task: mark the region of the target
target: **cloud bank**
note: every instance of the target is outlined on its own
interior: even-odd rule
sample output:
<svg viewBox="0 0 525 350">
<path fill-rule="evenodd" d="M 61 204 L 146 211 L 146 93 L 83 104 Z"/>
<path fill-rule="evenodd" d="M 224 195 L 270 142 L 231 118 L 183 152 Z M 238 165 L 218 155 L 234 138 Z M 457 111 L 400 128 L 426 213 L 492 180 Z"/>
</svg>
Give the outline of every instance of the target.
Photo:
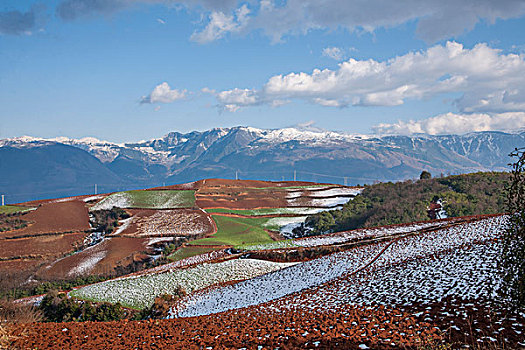
<svg viewBox="0 0 525 350">
<path fill-rule="evenodd" d="M 519 131 L 523 131 L 525 127 L 525 112 L 511 112 L 494 115 L 484 114 L 462 114 L 448 113 L 435 116 L 427 119 L 415 121 L 411 120 L 407 122 L 402 121 L 392 124 L 380 124 L 373 127 L 373 131 L 379 134 L 393 134 L 408 135 L 418 133 L 423 133 L 432 135 L 447 134 L 462 134 L 471 132 L 490 131 L 507 131 L 512 132 Z"/>
<path fill-rule="evenodd" d="M 525 2 L 521 0 L 416 0 L 395 1 L 375 0 L 352 0 L 348 1 L 332 0 L 288 0 L 284 1 L 270 0 L 254 0 L 246 2 L 235 0 L 62 0 L 55 11 L 60 18 L 68 20 L 90 15 L 106 15 L 125 9 L 134 4 L 163 4 L 167 6 L 182 6 L 202 13 L 206 19 L 203 29 L 194 33 L 192 39 L 201 43 L 205 43 L 223 38 L 228 33 L 244 33 L 252 31 L 261 31 L 275 42 L 281 41 L 285 36 L 305 34 L 313 30 L 332 30 L 343 28 L 349 31 L 372 32 L 379 28 L 391 28 L 407 23 L 417 21 L 416 35 L 430 43 L 440 40 L 453 38 L 473 29 L 478 22 L 493 23 L 499 19 L 517 18 L 525 15 Z M 239 11 L 245 13 L 239 17 Z"/>
<path fill-rule="evenodd" d="M 301 72 L 272 76 L 261 89 L 248 89 L 236 88 L 215 94 L 218 102 L 228 110 L 236 110 L 243 107 L 265 104 L 274 105 L 276 101 L 299 99 L 323 106 L 339 107 L 354 106 L 395 106 L 403 104 L 408 99 L 420 100 L 448 93 L 462 94 L 453 102 L 462 113 L 488 112 L 497 113 L 525 110 L 525 55 L 503 54 L 500 50 L 491 48 L 485 44 L 479 44 L 471 49 L 464 48 L 462 44 L 448 41 L 445 45 L 437 45 L 421 52 L 412 52 L 384 61 L 350 59 L 339 64 L 338 70 L 322 69 L 315 69 L 310 73 Z"/>
</svg>

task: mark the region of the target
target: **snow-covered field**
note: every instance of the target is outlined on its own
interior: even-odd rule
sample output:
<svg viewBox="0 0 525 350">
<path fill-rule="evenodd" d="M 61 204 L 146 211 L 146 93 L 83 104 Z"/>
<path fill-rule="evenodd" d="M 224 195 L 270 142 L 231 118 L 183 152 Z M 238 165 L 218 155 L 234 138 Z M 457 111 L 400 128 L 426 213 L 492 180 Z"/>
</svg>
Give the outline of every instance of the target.
<svg viewBox="0 0 525 350">
<path fill-rule="evenodd" d="M 209 314 L 252 305 L 256 305 L 268 301 L 273 300 L 304 289 L 316 286 L 342 276 L 363 267 L 375 257 L 380 251 L 386 247 L 386 242 L 374 245 L 362 247 L 320 258 L 295 265 L 283 270 L 271 273 L 232 285 L 210 291 L 206 293 L 192 295 L 185 300 L 186 309 L 179 313 L 181 317 Z"/>
<path fill-rule="evenodd" d="M 133 234 L 138 237 L 143 237 L 155 235 L 194 235 L 209 232 L 213 226 L 210 218 L 203 213 L 196 211 L 192 212 L 176 210 L 163 210 L 155 212 L 152 216 L 139 217 L 134 219 L 138 231 Z"/>
<path fill-rule="evenodd" d="M 357 195 L 364 190 L 361 188 L 350 188 L 346 187 L 328 188 L 324 188 L 312 188 L 297 190 L 289 190 L 286 196 L 287 199 L 294 199 L 305 196 L 310 197 L 325 197 L 348 196 L 353 196 Z"/>
<path fill-rule="evenodd" d="M 390 303 L 408 300 L 435 300 L 453 294 L 460 297 L 487 296 L 488 290 L 485 286 L 497 285 L 493 271 L 497 245 L 491 241 L 500 236 L 505 226 L 506 216 L 493 217 L 440 230 L 402 238 L 392 242 L 363 246 L 299 264 L 292 267 L 233 285 L 190 296 L 184 302 L 187 308 L 181 312 L 179 316 L 191 316 L 209 314 L 237 308 L 260 304 L 311 288 L 310 298 L 302 296 L 285 298 L 274 303 L 278 307 L 295 307 L 299 304 L 314 308 L 322 304 L 328 307 L 337 307 L 338 303 L 366 303 L 384 301 Z M 333 288 L 317 287 L 327 282 L 335 280 Z"/>
<path fill-rule="evenodd" d="M 312 197 L 319 197 L 340 196 L 353 196 L 357 195 L 362 192 L 363 188 L 353 188 L 341 187 L 339 188 L 334 188 L 323 190 L 310 192 L 309 196 Z"/>
<path fill-rule="evenodd" d="M 106 197 L 94 205 L 90 210 L 109 210 L 114 207 L 125 208 L 141 208 L 162 209 L 185 208 L 194 206 L 194 198 L 193 191 L 183 190 L 160 190 L 156 191 L 152 190 L 145 191 L 137 190 L 138 191 L 117 192 Z"/>
<path fill-rule="evenodd" d="M 274 271 L 293 265 L 293 263 L 277 263 L 252 259 L 237 259 L 211 264 L 206 263 L 190 268 L 157 274 L 152 274 L 136 277 L 125 278 L 103 282 L 91 285 L 72 291 L 71 295 L 80 298 L 98 301 L 105 301 L 114 303 L 119 302 L 124 305 L 136 308 L 143 308 L 152 304 L 156 296 L 172 293 L 177 286 L 181 286 L 188 292 L 199 290 L 219 283 L 250 278 Z"/>
<path fill-rule="evenodd" d="M 114 207 L 123 208 L 130 207 L 131 201 L 129 194 L 125 192 L 119 192 L 106 197 L 91 207 L 91 210 L 110 210 Z"/>
<path fill-rule="evenodd" d="M 287 199 L 287 204 L 292 207 L 312 206 L 319 207 L 325 207 L 327 208 L 342 205 L 353 199 L 353 197 L 339 197 L 319 198 L 315 198 L 299 196 L 300 197 L 291 198 Z"/>
<path fill-rule="evenodd" d="M 278 227 L 281 234 L 286 237 L 291 234 L 293 229 L 303 223 L 304 223 L 307 217 L 305 216 L 301 216 L 297 217 L 278 217 L 270 219 L 263 225 L 268 228 Z"/>
<path fill-rule="evenodd" d="M 384 237 L 399 234 L 414 232 L 420 230 L 434 227 L 437 228 L 450 224 L 450 222 L 425 222 L 423 223 L 401 225 L 388 227 L 370 228 L 360 229 L 349 231 L 339 232 L 331 234 L 295 239 L 293 243 L 298 246 L 307 247 L 311 247 L 325 245 L 341 244 L 357 240 L 376 238 Z"/>
</svg>

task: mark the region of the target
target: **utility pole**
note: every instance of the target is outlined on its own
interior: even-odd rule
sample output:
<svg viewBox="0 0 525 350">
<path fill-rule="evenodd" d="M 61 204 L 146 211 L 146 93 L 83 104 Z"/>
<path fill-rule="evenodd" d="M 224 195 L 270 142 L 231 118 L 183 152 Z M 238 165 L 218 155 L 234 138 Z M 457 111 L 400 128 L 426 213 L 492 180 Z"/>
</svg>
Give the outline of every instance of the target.
<svg viewBox="0 0 525 350">
<path fill-rule="evenodd" d="M 296 170 L 294 170 L 294 181 L 296 181 Z"/>
<path fill-rule="evenodd" d="M 238 170 L 236 170 L 236 180 L 238 180 Z"/>
<path fill-rule="evenodd" d="M 2 199 L 2 206 L 6 205 L 5 204 L 4 199 L 4 195 L 3 194 L 1 195 Z"/>
<path fill-rule="evenodd" d="M 97 195 L 97 184 L 94 184 L 94 194 Z"/>
</svg>

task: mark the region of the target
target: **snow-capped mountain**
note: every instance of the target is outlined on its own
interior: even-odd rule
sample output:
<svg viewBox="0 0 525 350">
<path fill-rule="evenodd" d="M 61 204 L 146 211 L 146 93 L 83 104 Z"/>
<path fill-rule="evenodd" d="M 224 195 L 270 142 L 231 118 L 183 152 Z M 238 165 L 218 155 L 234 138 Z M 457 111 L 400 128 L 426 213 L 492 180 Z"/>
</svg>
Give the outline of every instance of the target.
<svg viewBox="0 0 525 350">
<path fill-rule="evenodd" d="M 16 201 L 40 197 L 89 192 L 96 180 L 101 190 L 110 191 L 121 188 L 136 188 L 191 181 L 201 178 L 214 177 L 233 178 L 236 172 L 243 178 L 256 178 L 273 180 L 290 179 L 296 169 L 299 179 L 323 182 L 369 183 L 374 181 L 397 180 L 417 177 L 422 170 L 427 170 L 435 174 L 495 170 L 505 170 L 509 161 L 508 154 L 516 147 L 525 147 L 525 133 L 482 132 L 463 135 L 439 135 L 387 136 L 355 135 L 321 130 L 314 128 L 290 128 L 267 130 L 248 127 L 217 128 L 201 132 L 180 133 L 172 132 L 161 138 L 133 143 L 118 144 L 92 138 L 72 139 L 63 137 L 52 139 L 25 137 L 0 140 L 0 163 L 3 169 L 11 169 L 9 177 L 4 173 L 0 178 L 0 187 Z M 29 172 L 35 179 L 26 179 L 24 185 L 16 174 L 24 171 Z M 19 157 L 23 155 L 29 163 L 22 164 L 13 158 L 15 154 Z M 48 195 L 39 194 L 44 187 Z M 89 169 L 79 165 L 90 163 Z M 77 159 L 85 159 L 84 163 L 79 163 Z"/>
</svg>

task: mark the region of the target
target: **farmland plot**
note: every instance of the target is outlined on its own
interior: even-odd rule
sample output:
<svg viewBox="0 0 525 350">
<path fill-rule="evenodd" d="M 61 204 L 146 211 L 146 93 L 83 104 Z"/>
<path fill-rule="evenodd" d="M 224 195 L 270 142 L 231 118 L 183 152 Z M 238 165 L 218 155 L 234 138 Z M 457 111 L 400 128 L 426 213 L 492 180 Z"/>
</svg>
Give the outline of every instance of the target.
<svg viewBox="0 0 525 350">
<path fill-rule="evenodd" d="M 362 247 L 301 263 L 288 268 L 249 280 L 200 294 L 198 293 L 183 300 L 187 308 L 180 313 L 180 317 L 186 317 L 216 313 L 232 309 L 255 305 L 282 297 L 307 288 L 314 287 L 363 267 L 381 252 L 387 246 L 386 242 L 373 245 Z"/>
<path fill-rule="evenodd" d="M 213 218 L 217 225 L 217 232 L 208 238 L 201 239 L 191 242 L 191 245 L 230 245 L 234 246 L 244 244 L 252 244 L 272 242 L 272 239 L 264 229 L 263 226 L 268 220 L 267 218 L 242 218 L 221 216 L 215 215 Z"/>
<path fill-rule="evenodd" d="M 23 215 L 23 220 L 31 222 L 26 228 L 13 231 L 0 233 L 0 237 L 19 237 L 49 233 L 79 232 L 90 230 L 88 210 L 83 201 L 76 200 L 74 201 L 52 203 L 43 203 L 35 210 Z"/>
<path fill-rule="evenodd" d="M 385 237 L 400 234 L 415 232 L 423 229 L 438 228 L 449 225 L 452 221 L 443 221 L 439 222 L 426 222 L 410 224 L 398 225 L 388 227 L 368 228 L 339 232 L 331 234 L 301 238 L 297 239 L 293 241 L 296 246 L 309 247 L 347 243 L 360 240 Z"/>
<path fill-rule="evenodd" d="M 145 238 L 138 238 L 114 236 L 115 237 L 106 238 L 98 244 L 94 245 L 74 254 L 58 260 L 51 264 L 43 267 L 39 270 L 38 275 L 45 279 L 60 279 L 76 277 L 89 274 L 98 275 L 108 275 L 113 273 L 116 266 L 125 267 L 135 262 L 147 259 L 149 250 L 147 246 L 149 239 Z"/>
<path fill-rule="evenodd" d="M 115 193 L 103 199 L 92 207 L 91 210 L 112 209 L 113 207 L 126 208 L 162 209 L 185 208 L 190 208 L 195 206 L 195 200 L 194 191 L 190 190 L 138 190 L 134 191 L 128 191 Z"/>
<path fill-rule="evenodd" d="M 207 209 L 206 212 L 211 213 L 217 213 L 232 214 L 246 216 L 255 216 L 278 215 L 310 215 L 318 213 L 328 209 L 318 208 L 298 207 L 296 208 L 273 208 L 251 209 L 242 210 L 240 209 L 235 209 L 217 208 Z"/>
<path fill-rule="evenodd" d="M 175 236 L 198 235 L 212 233 L 214 229 L 212 219 L 206 215 L 203 211 L 199 210 L 178 209 L 168 210 L 134 210 L 130 210 L 132 216 L 131 221 L 126 228 L 119 232 L 123 235 L 139 237 L 154 236 Z"/>
<path fill-rule="evenodd" d="M 500 281 L 494 272 L 497 270 L 497 257 L 500 245 L 492 242 L 488 244 L 478 244 L 460 249 L 414 260 L 395 265 L 391 265 L 372 271 L 364 271 L 349 279 L 335 282 L 333 287 L 323 288 L 321 293 L 315 297 L 317 304 L 337 308 L 338 303 L 365 304 L 401 305 L 415 301 L 422 303 L 440 301 L 450 296 L 468 299 L 492 299 L 494 291 L 498 289 Z"/>
<path fill-rule="evenodd" d="M 353 248 L 348 251 L 333 254 L 329 256 L 305 262 L 284 270 L 198 295 L 194 295 L 185 301 L 187 306 L 180 316 L 191 316 L 208 314 L 267 302 L 309 288 L 316 288 L 312 294 L 314 299 L 322 303 L 328 300 L 317 296 L 318 286 L 353 273 L 360 273 L 364 267 L 368 271 L 380 271 L 375 276 L 381 276 L 382 270 L 410 261 L 426 259 L 430 262 L 440 260 L 431 260 L 434 255 L 450 251 L 457 251 L 457 256 L 451 255 L 449 261 L 455 261 L 456 265 L 444 266 L 441 270 L 445 274 L 449 268 L 454 270 L 452 279 L 458 282 L 448 287 L 458 291 L 469 282 L 474 289 L 479 288 L 479 283 L 468 280 L 462 282 L 459 275 L 462 267 L 471 275 L 476 275 L 475 270 L 488 266 L 478 274 L 483 281 L 491 284 L 492 280 L 486 280 L 491 265 L 490 261 L 492 253 L 472 250 L 472 256 L 462 255 L 461 250 L 466 249 L 474 244 L 480 244 L 480 248 L 486 246 L 483 242 L 489 241 L 500 235 L 505 224 L 506 216 L 486 218 L 475 222 L 418 235 L 406 237 L 390 243 L 381 243 Z M 389 275 L 392 280 L 386 284 L 390 288 L 381 287 L 385 281 L 376 282 L 371 279 L 377 291 L 382 288 L 385 293 L 400 288 L 402 295 L 414 286 L 409 282 L 411 274 L 408 269 L 405 273 L 407 285 L 402 289 L 403 278 L 397 285 L 395 272 Z M 429 289 L 437 286 L 431 277 L 433 268 L 432 264 L 419 278 L 430 280 L 426 284 L 422 282 L 422 293 L 429 292 Z M 471 265 L 471 269 L 461 264 L 472 259 L 475 254 L 481 254 L 480 259 L 487 259 Z M 443 278 L 444 282 L 440 291 L 446 290 L 444 284 L 451 283 L 450 279 Z M 352 281 L 349 285 L 358 287 L 360 281 Z M 289 305 L 296 305 L 301 300 L 292 300 Z M 470 296 L 467 288 L 463 295 Z M 348 295 L 359 295 L 357 292 Z M 436 272 L 438 278 L 443 277 Z M 374 288 L 369 295 L 373 295 Z M 435 298 L 435 294 L 428 294 Z"/>
<path fill-rule="evenodd" d="M 212 264 L 203 264 L 195 267 L 177 271 L 146 275 L 139 277 L 122 279 L 104 282 L 88 286 L 72 291 L 71 295 L 82 299 L 100 301 L 105 301 L 113 303 L 119 302 L 123 305 L 139 309 L 149 306 L 153 303 L 155 297 L 166 293 L 171 294 L 179 285 L 189 292 L 205 288 L 212 285 L 225 282 L 250 278 L 293 265 L 292 263 L 279 263 L 250 259 L 238 259 Z"/>
</svg>

